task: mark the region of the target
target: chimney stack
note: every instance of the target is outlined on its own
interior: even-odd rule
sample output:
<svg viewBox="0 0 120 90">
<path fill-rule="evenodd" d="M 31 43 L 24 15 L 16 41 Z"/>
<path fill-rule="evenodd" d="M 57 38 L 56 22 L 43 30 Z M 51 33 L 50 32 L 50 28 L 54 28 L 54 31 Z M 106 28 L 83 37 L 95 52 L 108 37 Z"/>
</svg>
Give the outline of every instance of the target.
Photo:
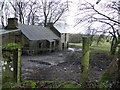
<svg viewBox="0 0 120 90">
<path fill-rule="evenodd" d="M 48 22 L 50 23 L 47 23 L 47 27 L 55 34 L 59 37 L 61 37 L 61 35 L 59 31 L 55 28 L 53 23 L 52 22 Z"/>
<path fill-rule="evenodd" d="M 51 28 L 52 26 L 53 28 L 53 24 L 54 23 L 51 22 L 47 23 L 47 27 Z"/>
<path fill-rule="evenodd" d="M 18 19 L 16 18 L 8 18 L 8 25 L 4 28 L 9 30 L 12 29 L 17 29 L 18 23 Z"/>
</svg>

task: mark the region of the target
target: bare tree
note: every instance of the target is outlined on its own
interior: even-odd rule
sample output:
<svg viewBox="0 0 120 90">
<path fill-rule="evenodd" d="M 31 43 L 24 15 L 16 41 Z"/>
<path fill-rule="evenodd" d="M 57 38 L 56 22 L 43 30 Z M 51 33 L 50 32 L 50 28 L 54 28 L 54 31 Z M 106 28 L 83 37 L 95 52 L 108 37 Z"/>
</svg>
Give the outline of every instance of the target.
<svg viewBox="0 0 120 90">
<path fill-rule="evenodd" d="M 29 24 L 32 25 L 30 24 L 34 25 L 36 22 L 38 24 L 40 20 L 39 18 L 42 16 L 39 16 L 40 11 L 39 10 L 41 7 L 37 1 L 39 0 L 36 0 L 32 1 L 34 0 L 30 1 L 29 2 L 27 10 L 27 17 L 26 15 L 27 21 L 28 26 Z"/>
<path fill-rule="evenodd" d="M 69 4 L 70 2 L 68 0 L 64 2 L 63 2 L 60 0 L 41 0 L 40 2 L 42 7 L 42 11 L 44 20 L 43 22 L 45 27 L 46 27 L 47 23 L 52 22 L 54 24 L 58 21 L 62 20 L 62 18 L 61 18 L 65 13 L 65 12 L 69 10 Z"/>
<path fill-rule="evenodd" d="M 120 33 L 119 29 L 120 23 L 118 17 L 119 19 L 120 11 L 119 13 L 120 9 L 120 2 L 118 2 L 115 0 L 110 1 L 104 4 L 103 4 L 99 2 L 103 0 L 97 0 L 99 1 L 95 3 L 97 4 L 92 4 L 88 2 L 82 3 L 78 6 L 80 6 L 79 11 L 78 17 L 79 16 L 77 19 L 78 20 L 77 23 L 78 24 L 84 23 L 88 25 L 88 26 L 92 24 L 93 25 L 98 22 L 101 24 L 97 25 L 101 28 L 102 28 L 102 32 L 104 33 L 108 33 L 112 36 L 111 51 L 111 57 L 112 55 L 111 59 L 112 61 L 108 68 L 108 69 L 105 73 L 111 74 L 111 70 L 114 70 L 114 73 L 117 68 L 118 78 L 117 78 L 120 82 L 120 60 L 119 56 L 120 52 L 120 46 L 118 52 L 119 52 L 118 55 L 116 54 L 117 48 L 120 43 Z M 119 58 L 118 62 L 117 63 L 117 59 L 118 58 Z M 99 9 L 97 8 L 100 7 Z M 103 26 L 104 24 L 104 28 Z M 117 57 L 116 59 L 116 55 Z"/>
<path fill-rule="evenodd" d="M 10 1 L 10 3 L 14 10 L 15 11 L 14 16 L 18 18 L 21 23 L 26 23 L 25 21 L 27 21 L 27 25 L 28 24 L 33 24 L 33 26 L 36 22 L 37 24 L 39 23 L 43 23 L 46 28 L 47 23 L 49 23 L 49 22 L 54 24 L 59 21 L 65 20 L 66 19 L 62 19 L 65 14 L 69 9 L 69 3 L 71 3 L 67 0 L 63 2 L 62 0 L 29 0 L 27 1 L 21 0 L 19 1 Z"/>
<path fill-rule="evenodd" d="M 95 24 L 93 23 L 99 22 L 101 23 L 100 27 L 104 25 L 106 27 L 102 27 L 103 29 L 101 30 L 105 33 L 108 33 L 112 35 L 113 39 L 112 40 L 111 48 L 112 54 L 115 53 L 118 42 L 117 43 L 119 34 L 118 29 L 118 24 L 120 24 L 120 22 L 118 20 L 118 10 L 119 10 L 118 6 L 117 1 L 112 1 L 108 3 L 106 3 L 101 5 L 101 9 L 97 9 L 99 8 L 97 6 L 100 4 L 94 5 L 96 4 L 92 4 L 88 2 L 87 2 L 80 4 L 79 12 L 81 12 L 77 15 L 81 15 L 76 19 L 78 20 L 77 23 L 78 24 L 84 23 L 88 25 L 88 26 L 93 25 Z"/>
<path fill-rule="evenodd" d="M 25 19 L 24 21 L 26 12 L 27 5 L 29 1 L 25 2 L 21 0 L 20 1 L 16 1 L 12 0 L 14 1 L 9 1 L 9 2 L 13 8 L 15 13 L 14 12 L 14 17 L 17 17 L 21 23 L 24 23 Z"/>
<path fill-rule="evenodd" d="M 1 10 L 1 20 L 2 28 L 4 28 L 4 21 L 3 12 L 2 12 L 4 7 L 4 3 L 6 2 L 0 2 L 1 8 L 0 12 Z"/>
<path fill-rule="evenodd" d="M 97 4 L 102 0 L 97 0 L 96 4 Z"/>
<path fill-rule="evenodd" d="M 9 10 L 10 12 L 9 3 L 8 2 L 2 1 L 0 2 L 1 8 L 1 13 L 2 11 L 1 16 L 1 24 L 3 29 L 7 24 L 7 19 L 10 15 L 10 14 Z"/>
</svg>

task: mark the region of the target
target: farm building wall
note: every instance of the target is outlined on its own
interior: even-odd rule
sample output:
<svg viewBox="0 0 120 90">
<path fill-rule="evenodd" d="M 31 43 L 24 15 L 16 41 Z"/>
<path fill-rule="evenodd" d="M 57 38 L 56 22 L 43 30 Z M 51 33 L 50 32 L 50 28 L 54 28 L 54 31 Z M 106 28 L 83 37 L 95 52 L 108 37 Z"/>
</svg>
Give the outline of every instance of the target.
<svg viewBox="0 0 120 90">
<path fill-rule="evenodd" d="M 68 47 L 69 35 L 68 33 L 62 33 L 61 35 L 61 39 L 59 45 L 59 50 L 67 49 Z"/>
<path fill-rule="evenodd" d="M 12 32 L 4 34 L 2 34 L 2 45 L 4 45 L 10 43 L 19 43 L 20 45 L 21 41 L 21 37 L 18 37 L 22 34 L 21 33 L 20 31 L 15 31 L 17 32 Z"/>
</svg>

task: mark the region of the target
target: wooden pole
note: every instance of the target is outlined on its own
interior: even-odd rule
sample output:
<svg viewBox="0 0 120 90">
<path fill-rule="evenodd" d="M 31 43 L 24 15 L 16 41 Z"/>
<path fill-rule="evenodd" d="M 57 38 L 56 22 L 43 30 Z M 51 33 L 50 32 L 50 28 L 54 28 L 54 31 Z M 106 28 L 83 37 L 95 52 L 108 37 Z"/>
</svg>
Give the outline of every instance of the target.
<svg viewBox="0 0 120 90">
<path fill-rule="evenodd" d="M 0 90 L 2 89 L 2 63 L 0 63 Z M 2 60 L 2 35 L 0 35 L 0 60 Z"/>
<path fill-rule="evenodd" d="M 18 65 L 17 70 L 17 83 L 20 83 L 21 79 L 20 77 L 21 67 L 20 68 L 21 64 L 21 49 L 18 49 L 18 61 L 17 65 L 18 63 L 17 67 Z"/>
<path fill-rule="evenodd" d="M 118 46 L 119 50 L 118 48 L 118 59 L 117 63 L 118 67 L 118 78 L 117 79 L 120 83 L 120 46 Z"/>
<path fill-rule="evenodd" d="M 18 57 L 18 49 L 14 50 L 13 51 L 13 58 L 14 56 L 13 61 L 13 74 L 15 82 L 17 82 L 17 69 Z"/>
<path fill-rule="evenodd" d="M 83 51 L 82 60 L 81 73 L 82 73 L 81 80 L 82 85 L 83 84 L 88 80 L 89 68 L 89 50 L 90 52 L 89 47 L 89 37 L 85 36 L 81 39 L 83 39 L 83 43 L 82 48 Z"/>
</svg>

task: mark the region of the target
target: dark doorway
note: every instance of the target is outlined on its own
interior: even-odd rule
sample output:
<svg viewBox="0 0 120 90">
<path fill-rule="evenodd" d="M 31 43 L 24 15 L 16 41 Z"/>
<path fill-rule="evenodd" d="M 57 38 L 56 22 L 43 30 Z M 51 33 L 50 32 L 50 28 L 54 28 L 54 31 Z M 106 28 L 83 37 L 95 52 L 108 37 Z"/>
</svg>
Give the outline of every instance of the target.
<svg viewBox="0 0 120 90">
<path fill-rule="evenodd" d="M 62 43 L 62 49 L 64 49 L 64 43 Z"/>
</svg>

